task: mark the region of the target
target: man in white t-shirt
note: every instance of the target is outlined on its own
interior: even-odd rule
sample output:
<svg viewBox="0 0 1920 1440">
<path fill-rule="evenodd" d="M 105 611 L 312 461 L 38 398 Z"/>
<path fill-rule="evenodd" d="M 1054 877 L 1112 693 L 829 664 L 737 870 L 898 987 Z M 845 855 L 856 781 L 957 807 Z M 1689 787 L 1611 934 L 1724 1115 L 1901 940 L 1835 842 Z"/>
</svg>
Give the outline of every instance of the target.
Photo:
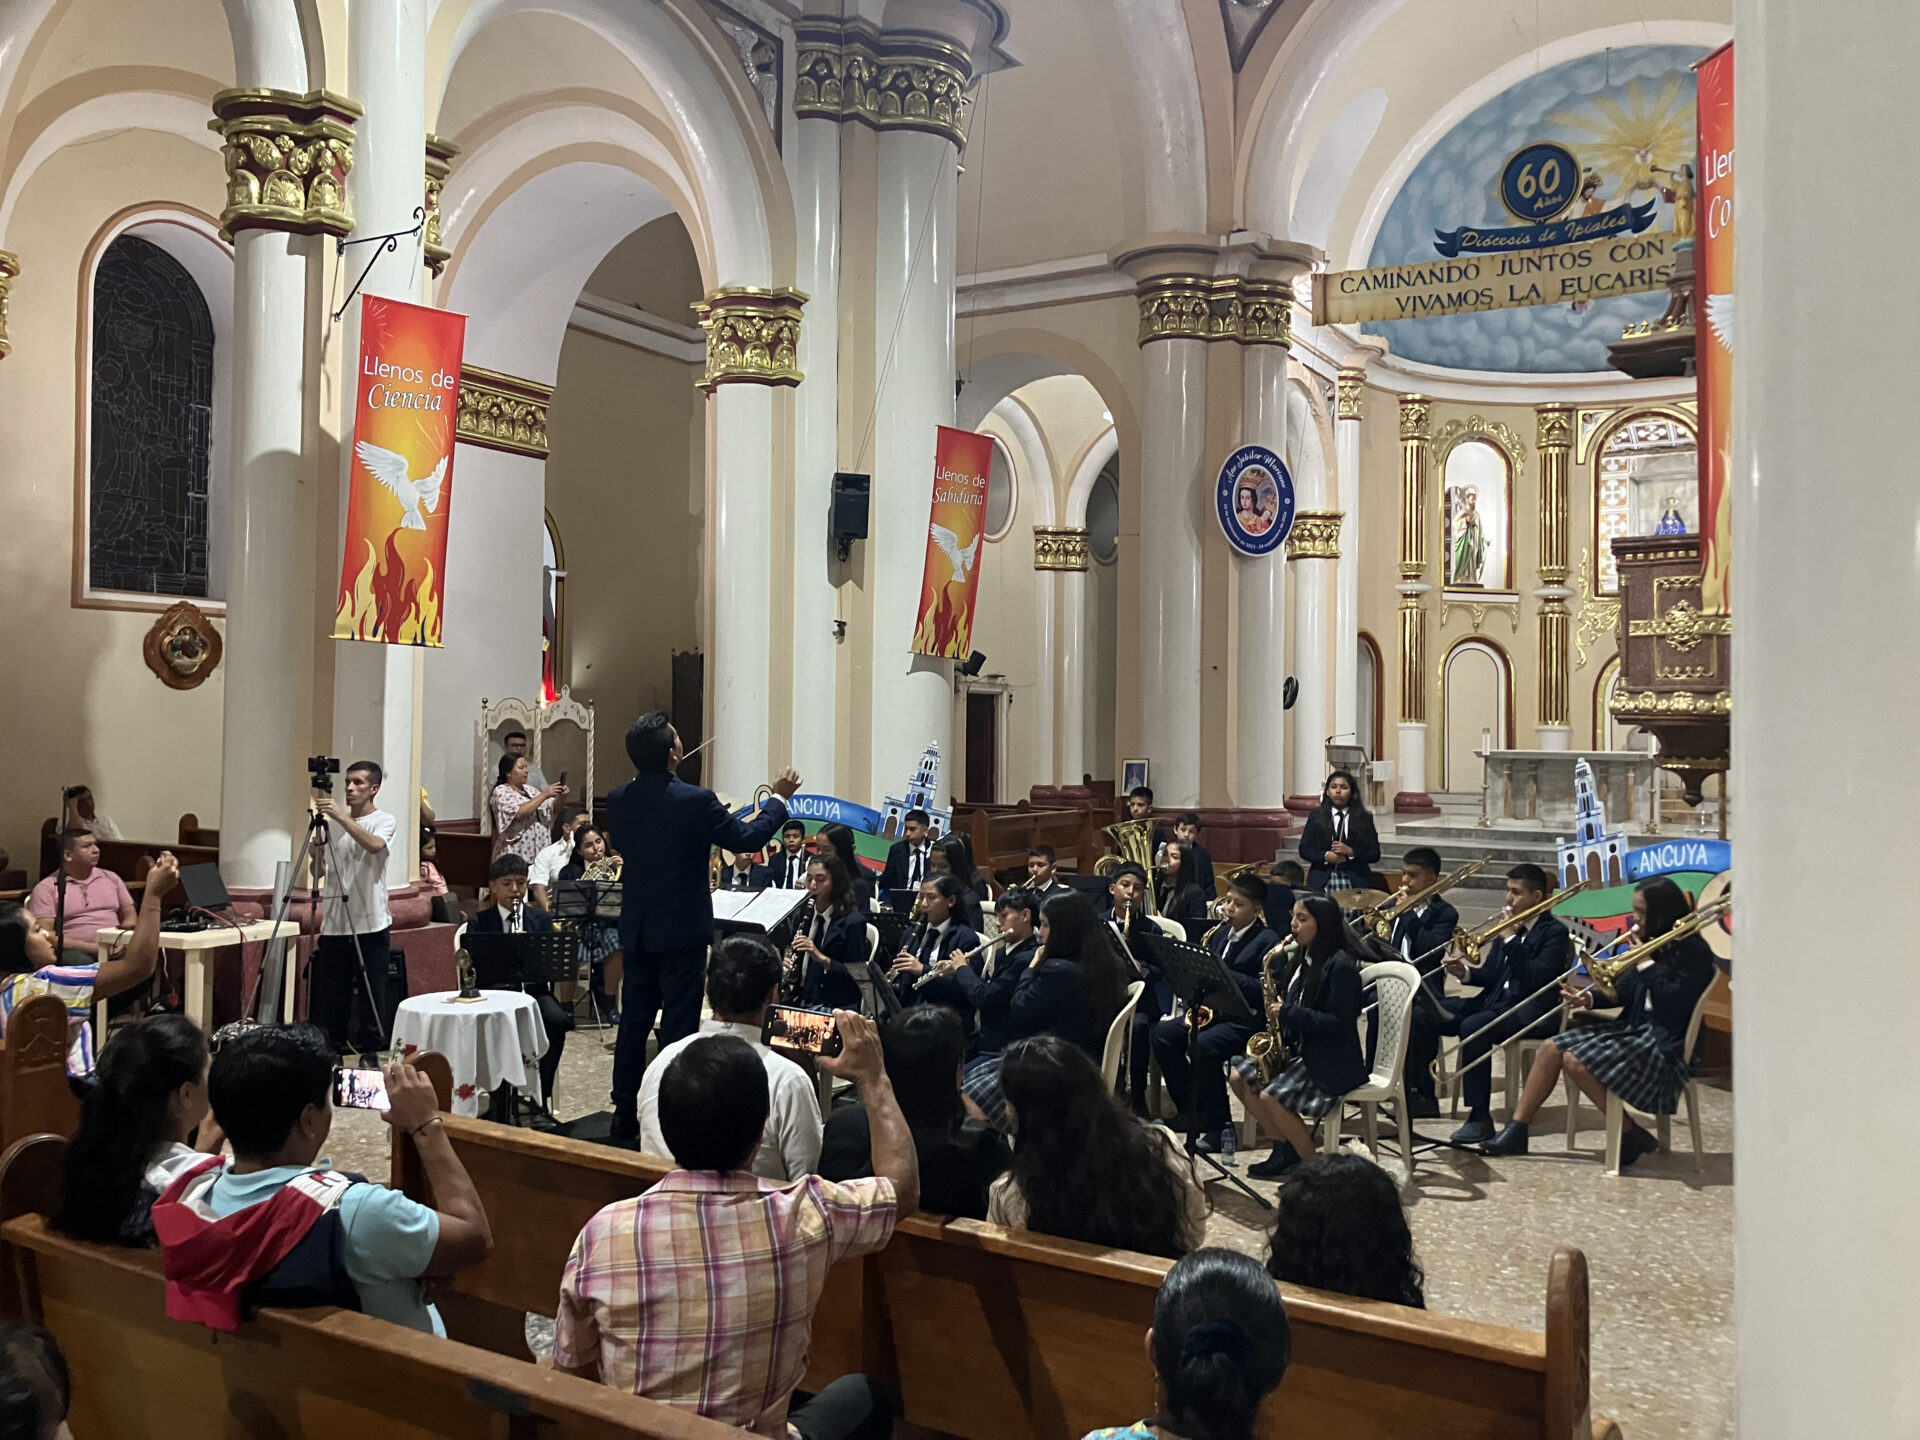
<svg viewBox="0 0 1920 1440">
<path fill-rule="evenodd" d="M 385 875 L 389 844 L 398 830 L 395 817 L 373 807 L 383 777 L 381 767 L 373 761 L 356 761 L 344 772 L 345 810 L 330 796 L 322 798 L 316 807 L 327 820 L 322 923 L 310 973 L 309 1019 L 324 1030 L 337 1053 L 350 1053 L 350 1022 L 356 1011 L 363 1015 L 358 1031 L 363 1054 L 377 1049 L 378 1015 L 371 1008 L 371 998 L 386 978 L 391 922 Z"/>
<path fill-rule="evenodd" d="M 656 1156 L 671 1157 L 659 1116 L 659 1087 L 672 1059 L 697 1039 L 712 1034 L 735 1034 L 752 1045 L 766 1067 L 770 1107 L 761 1142 L 750 1165 L 754 1175 L 783 1184 L 815 1173 L 822 1145 L 823 1126 L 815 1085 L 798 1064 L 763 1045 L 761 1038 L 767 1009 L 776 997 L 783 966 L 776 950 L 761 935 L 735 934 L 721 941 L 714 949 L 707 971 L 707 995 L 715 1018 L 703 1022 L 699 1032 L 665 1046 L 645 1072 L 638 1103 L 640 1150 Z"/>
<path fill-rule="evenodd" d="M 552 912 L 551 890 L 557 886 L 562 869 L 571 861 L 575 834 L 588 819 L 588 811 L 580 805 L 569 805 L 560 810 L 559 837 L 542 849 L 530 864 L 528 878 L 530 903 Z"/>
</svg>

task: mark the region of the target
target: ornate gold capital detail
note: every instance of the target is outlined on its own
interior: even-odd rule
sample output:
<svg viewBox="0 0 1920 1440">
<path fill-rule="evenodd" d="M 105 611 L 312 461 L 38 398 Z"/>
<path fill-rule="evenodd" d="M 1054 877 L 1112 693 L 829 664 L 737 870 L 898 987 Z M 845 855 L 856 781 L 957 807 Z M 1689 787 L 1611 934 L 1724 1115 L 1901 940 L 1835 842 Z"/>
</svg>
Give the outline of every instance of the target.
<svg viewBox="0 0 1920 1440">
<path fill-rule="evenodd" d="M 1407 394 L 1400 397 L 1399 406 L 1399 433 L 1402 440 L 1425 440 L 1431 437 L 1431 402 L 1427 397 L 1415 394 Z"/>
<path fill-rule="evenodd" d="M 1674 692 L 1665 694 L 1649 690 L 1637 693 L 1616 692 L 1610 702 L 1610 711 L 1616 718 L 1630 720 L 1641 718 L 1682 718 L 1693 717 L 1712 718 L 1729 716 L 1731 712 L 1730 692 Z"/>
<path fill-rule="evenodd" d="M 8 329 L 9 298 L 13 282 L 22 271 L 18 256 L 11 252 L 0 251 L 0 360 L 12 353 Z"/>
<path fill-rule="evenodd" d="M 1551 404 L 1539 406 L 1536 411 L 1537 423 L 1537 445 L 1542 452 L 1554 448 L 1572 448 L 1574 414 L 1572 406 Z"/>
<path fill-rule="evenodd" d="M 717 385 L 741 382 L 794 386 L 804 378 L 796 367 L 802 308 L 809 296 L 791 288 L 768 290 L 745 286 L 716 289 L 692 306 L 707 337 L 707 363 L 698 385 L 710 393 Z"/>
<path fill-rule="evenodd" d="M 215 95 L 209 128 L 221 135 L 228 180 L 226 204 L 221 216 L 223 238 L 248 228 L 276 229 L 301 234 L 347 235 L 353 224 L 346 193 L 346 177 L 352 165 L 352 125 L 363 112 L 352 102 L 322 90 L 302 95 L 267 89 L 228 89 Z"/>
<path fill-rule="evenodd" d="M 1302 511 L 1297 513 L 1286 543 L 1288 560 L 1317 559 L 1338 559 L 1340 555 L 1339 540 L 1344 511 Z"/>
<path fill-rule="evenodd" d="M 1090 555 L 1089 532 L 1086 528 L 1034 526 L 1034 567 L 1036 571 L 1084 572 L 1089 569 Z"/>
<path fill-rule="evenodd" d="M 1601 596 L 1596 593 L 1593 584 L 1591 552 L 1583 548 L 1579 574 L 1578 636 L 1576 646 L 1579 668 L 1585 668 L 1588 663 L 1588 647 L 1603 639 L 1610 640 L 1617 648 L 1621 603 L 1618 598 Z"/>
<path fill-rule="evenodd" d="M 456 440 L 487 448 L 544 460 L 549 454 L 547 422 L 553 388 L 536 381 L 466 365 L 462 366 L 456 425 Z"/>
<path fill-rule="evenodd" d="M 1230 340 L 1248 344 L 1275 344 L 1284 348 L 1291 346 L 1292 289 L 1278 282 L 1249 280 L 1234 276 L 1220 277 L 1166 276 L 1143 281 L 1137 291 L 1140 312 L 1139 345 L 1169 339 Z"/>
<path fill-rule="evenodd" d="M 450 161 L 461 152 L 461 146 L 430 133 L 426 138 L 423 250 L 425 263 L 437 278 L 451 257 L 451 251 L 442 242 L 440 203 L 444 182 L 450 171 Z"/>
<path fill-rule="evenodd" d="M 1364 416 L 1364 371 L 1353 369 L 1343 369 L 1338 372 L 1336 382 L 1336 419 L 1362 420 Z"/>
<path fill-rule="evenodd" d="M 1434 464 L 1440 465 L 1455 446 L 1468 441 L 1479 440 L 1493 444 L 1505 453 L 1512 464 L 1516 478 L 1524 470 L 1527 447 L 1518 432 L 1501 422 L 1487 420 L 1476 413 L 1463 419 L 1450 420 L 1432 439 Z M 1402 417 L 1402 439 L 1407 438 L 1407 409 L 1403 399 Z"/>
<path fill-rule="evenodd" d="M 1655 620 L 1632 620 L 1628 627 L 1629 637 L 1658 637 L 1674 650 L 1684 652 L 1692 650 L 1708 638 L 1732 633 L 1732 617 L 1704 613 L 1684 599 L 1672 605 Z"/>
<path fill-rule="evenodd" d="M 884 34 L 866 22 L 809 16 L 795 23 L 796 69 L 794 108 L 796 117 L 859 121 L 877 130 L 910 130 L 939 135 L 964 149 L 969 101 L 966 93 L 971 77 L 970 60 L 962 50 L 928 34 Z"/>
</svg>

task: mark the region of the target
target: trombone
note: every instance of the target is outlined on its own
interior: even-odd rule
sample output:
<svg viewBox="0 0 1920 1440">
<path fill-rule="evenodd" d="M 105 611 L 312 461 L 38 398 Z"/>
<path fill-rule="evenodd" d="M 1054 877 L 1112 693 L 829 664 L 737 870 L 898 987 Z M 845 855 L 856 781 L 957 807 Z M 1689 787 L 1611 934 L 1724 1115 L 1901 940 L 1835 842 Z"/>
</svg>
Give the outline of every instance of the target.
<svg viewBox="0 0 1920 1440">
<path fill-rule="evenodd" d="M 1491 863 L 1492 856 L 1485 856 L 1438 880 L 1413 895 L 1399 896 L 1366 909 L 1357 919 L 1356 924 L 1370 927 L 1383 942 L 1391 943 L 1393 926 L 1397 919 L 1477 873 Z"/>
<path fill-rule="evenodd" d="M 1560 903 L 1592 885 L 1592 880 L 1585 879 L 1550 895 L 1540 902 L 1514 915 L 1504 908 L 1483 925 L 1473 931 L 1459 926 L 1449 939 L 1410 960 L 1417 970 L 1424 961 L 1458 947 L 1470 968 L 1482 964 L 1482 953 L 1486 946 L 1504 931 L 1549 911 Z M 1377 1000 L 1361 1011 L 1363 1015 L 1379 1004 Z"/>
<path fill-rule="evenodd" d="M 1682 917 L 1664 934 L 1634 945 L 1614 958 L 1602 958 L 1601 952 L 1590 952 L 1579 956 L 1573 966 L 1496 1016 L 1490 1025 L 1498 1023 L 1561 984 L 1585 966 L 1591 978 L 1581 994 L 1596 989 L 1609 998 L 1614 998 L 1616 982 L 1622 974 L 1637 967 L 1655 952 L 1678 940 L 1695 934 L 1731 913 L 1733 903 L 1731 893 Z M 1481 1064 L 1490 1062 L 1496 1046 L 1455 1073 L 1456 1077 Z M 1636 931 L 1630 930 L 1620 940 L 1602 949 L 1611 949 L 1631 938 Z M 1436 1082 L 1440 1077 L 1440 1061 L 1437 1056 L 1432 1067 Z"/>
</svg>

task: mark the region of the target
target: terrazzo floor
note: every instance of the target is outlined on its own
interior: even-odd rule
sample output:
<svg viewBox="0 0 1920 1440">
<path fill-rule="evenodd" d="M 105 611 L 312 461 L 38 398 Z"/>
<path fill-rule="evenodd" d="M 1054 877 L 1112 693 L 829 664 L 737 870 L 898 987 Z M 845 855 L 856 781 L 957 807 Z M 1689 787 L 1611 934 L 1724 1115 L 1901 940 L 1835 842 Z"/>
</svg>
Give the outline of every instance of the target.
<svg viewBox="0 0 1920 1440">
<path fill-rule="evenodd" d="M 1585 1105 L 1575 1152 L 1564 1146 L 1564 1111 L 1557 1102 L 1542 1111 L 1528 1157 L 1496 1160 L 1442 1147 L 1418 1155 L 1411 1182 L 1385 1133 L 1381 1161 L 1403 1186 L 1431 1310 L 1535 1331 L 1543 1327 L 1547 1268 L 1553 1249 L 1566 1243 L 1584 1249 L 1591 1267 L 1593 1412 L 1618 1420 L 1628 1440 L 1719 1440 L 1733 1435 L 1732 1205 L 1732 1095 L 1710 1083 L 1702 1087 L 1705 1171 L 1696 1176 L 1683 1119 L 1673 1125 L 1674 1153 L 1650 1155 L 1619 1179 L 1604 1177 L 1599 1152 L 1605 1138 L 1600 1115 Z M 610 1032 L 585 1030 L 571 1037 L 561 1066 L 556 1113 L 564 1120 L 603 1107 L 611 1072 Z M 1223 1182 L 1213 1182 L 1209 1242 L 1264 1256 L 1271 1217 Z M 336 1111 L 332 1163 L 381 1179 L 388 1174 L 387 1128 L 374 1114 Z M 1445 1117 L 1415 1127 L 1429 1139 L 1443 1138 L 1457 1122 Z M 1252 1186 L 1272 1199 L 1277 1186 L 1253 1180 Z"/>
</svg>

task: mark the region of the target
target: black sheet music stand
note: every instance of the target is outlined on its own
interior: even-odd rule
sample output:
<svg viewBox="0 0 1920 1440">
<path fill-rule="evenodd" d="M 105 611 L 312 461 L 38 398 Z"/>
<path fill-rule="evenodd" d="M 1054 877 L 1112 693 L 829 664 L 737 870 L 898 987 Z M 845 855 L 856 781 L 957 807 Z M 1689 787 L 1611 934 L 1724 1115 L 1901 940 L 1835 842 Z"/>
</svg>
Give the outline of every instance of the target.
<svg viewBox="0 0 1920 1440">
<path fill-rule="evenodd" d="M 532 934 L 474 934 L 470 929 L 462 942 L 472 961 L 477 985 L 482 989 L 521 989 L 527 983 L 558 983 L 576 980 L 578 968 L 578 936 L 570 931 L 554 931 Z"/>
<path fill-rule="evenodd" d="M 1174 994 L 1184 1003 L 1189 1014 L 1203 1006 L 1212 1012 L 1214 1022 L 1229 1021 L 1256 1026 L 1261 1022 L 1246 1001 L 1232 973 L 1219 958 L 1206 949 L 1173 939 L 1154 927 L 1142 932 L 1139 937 L 1167 977 Z M 1189 1155 L 1211 1167 L 1216 1173 L 1263 1207 L 1271 1209 L 1273 1205 L 1210 1154 L 1196 1149 L 1197 1117 L 1191 1088 L 1181 1109 L 1187 1120 L 1185 1147 Z M 1188 1025 L 1186 1042 L 1191 1085 L 1198 1085 L 1198 1062 L 1192 1050 L 1196 1031 Z"/>
<path fill-rule="evenodd" d="M 551 912 L 559 926 L 579 936 L 590 926 L 604 931 L 617 929 L 623 904 L 624 888 L 622 881 L 577 879 L 559 881 L 551 890 Z M 601 995 L 590 978 L 586 988 L 590 1016 L 604 1027 L 605 1015 L 601 1008 Z"/>
</svg>

